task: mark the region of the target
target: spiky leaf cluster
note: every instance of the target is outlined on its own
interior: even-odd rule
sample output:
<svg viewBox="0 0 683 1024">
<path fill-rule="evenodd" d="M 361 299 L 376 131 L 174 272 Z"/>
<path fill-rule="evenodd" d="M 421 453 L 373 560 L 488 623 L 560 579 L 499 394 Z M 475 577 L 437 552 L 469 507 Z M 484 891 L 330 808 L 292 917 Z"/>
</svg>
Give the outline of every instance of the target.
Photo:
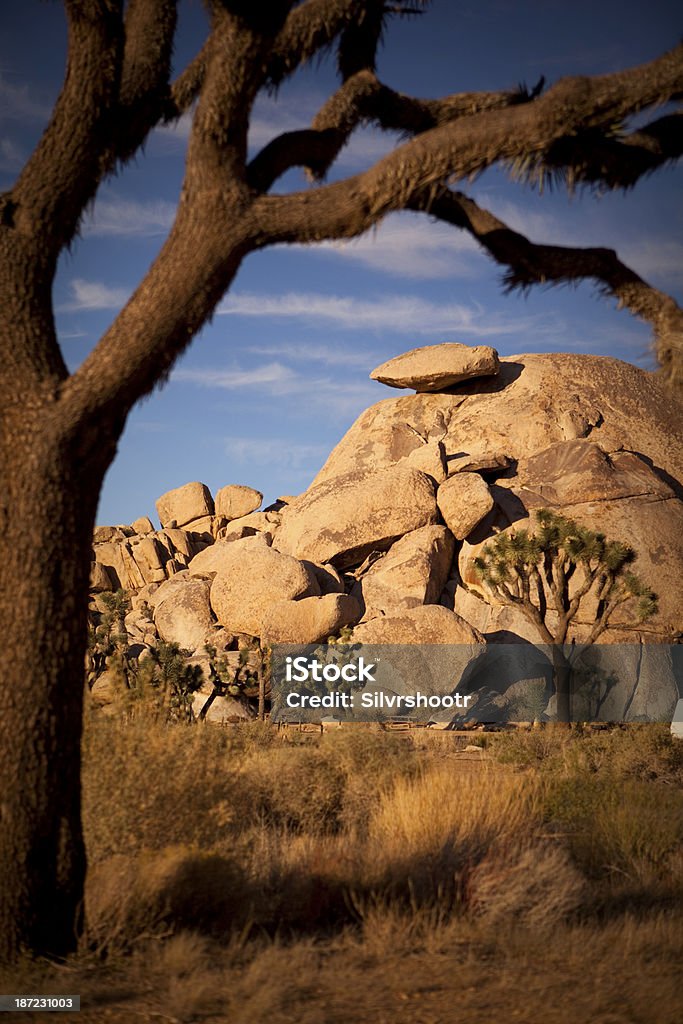
<svg viewBox="0 0 683 1024">
<path fill-rule="evenodd" d="M 627 570 L 636 558 L 636 552 L 622 541 L 608 540 L 603 533 L 591 530 L 571 519 L 549 509 L 541 509 L 536 512 L 536 528 L 533 533 L 526 529 L 501 533 L 485 547 L 474 561 L 475 570 L 480 580 L 505 604 L 516 605 L 534 625 L 544 642 L 564 643 L 569 626 L 585 597 L 592 591 L 597 600 L 595 619 L 587 642 L 594 642 L 607 626 L 615 609 L 626 602 L 633 602 L 634 617 L 641 622 L 657 613 L 657 596 L 635 573 Z"/>
</svg>

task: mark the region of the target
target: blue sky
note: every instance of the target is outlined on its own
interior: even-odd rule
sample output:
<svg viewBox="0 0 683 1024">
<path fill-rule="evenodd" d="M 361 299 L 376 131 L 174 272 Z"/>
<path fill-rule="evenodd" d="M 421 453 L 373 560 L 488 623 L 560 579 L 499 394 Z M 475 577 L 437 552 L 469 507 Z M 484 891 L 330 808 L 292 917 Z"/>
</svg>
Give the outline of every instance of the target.
<svg viewBox="0 0 683 1024">
<path fill-rule="evenodd" d="M 246 483 L 264 491 L 267 500 L 304 489 L 355 417 L 371 403 L 398 393 L 367 379 L 373 366 L 409 348 L 446 341 L 494 345 L 502 355 L 538 351 L 571 351 L 612 355 L 651 368 L 650 329 L 596 295 L 593 285 L 503 296 L 499 271 L 463 233 L 414 214 L 393 214 L 371 233 L 349 244 L 274 248 L 248 257 L 214 317 L 174 369 L 168 382 L 134 409 L 104 487 L 98 521 L 118 524 L 153 512 L 156 496 L 189 480 L 202 480 L 214 490 L 228 483 Z M 656 57 L 680 38 L 680 21 L 671 2 L 579 2 L 482 0 L 475 4 L 436 0 L 424 17 L 391 25 L 379 61 L 379 76 L 399 90 L 430 97 L 463 90 L 505 88 L 546 75 L 549 83 L 564 75 L 608 72 Z M 104 186 L 82 225 L 81 237 L 61 261 L 54 294 L 58 328 L 68 365 L 75 369 L 116 315 L 158 252 L 172 219 L 182 177 L 187 121 L 154 132 L 143 153 Z M 680 167 L 647 179 L 626 195 L 540 194 L 509 182 L 501 171 L 488 172 L 463 190 L 536 242 L 609 246 L 649 282 L 683 300 L 683 214 Z M 62 81 L 65 46 L 64 16 L 59 4 L 25 0 L 0 14 L 0 190 L 7 189 L 38 137 Z M 251 141 L 257 148 L 280 131 L 306 125 L 335 84 L 332 60 L 298 74 L 276 97 L 262 97 L 254 112 Z M 361 170 L 395 145 L 395 137 L 366 129 L 341 153 L 333 178 Z M 176 58 L 179 67 L 200 47 L 206 27 L 200 0 L 184 0 Z M 306 187 L 302 176 L 294 172 L 278 183 L 278 190 Z"/>
</svg>

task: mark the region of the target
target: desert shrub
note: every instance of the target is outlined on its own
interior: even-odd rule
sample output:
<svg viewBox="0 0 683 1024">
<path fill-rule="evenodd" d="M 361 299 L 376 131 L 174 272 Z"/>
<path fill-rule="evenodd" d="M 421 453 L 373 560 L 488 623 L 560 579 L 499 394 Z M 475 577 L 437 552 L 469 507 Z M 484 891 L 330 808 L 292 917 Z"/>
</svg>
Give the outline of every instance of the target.
<svg viewBox="0 0 683 1024">
<path fill-rule="evenodd" d="M 254 822 L 260 821 L 272 827 L 293 831 L 320 833 L 335 831 L 340 827 L 346 777 L 338 761 L 329 751 L 315 747 L 282 747 L 270 749 L 266 757 L 259 752 L 246 757 L 241 763 L 239 784 L 247 799 L 249 819 Z"/>
<path fill-rule="evenodd" d="M 89 873 L 86 888 L 86 914 L 87 926 L 85 944 L 108 953 L 127 950 L 145 939 L 170 935 L 180 929 L 191 929 L 210 934 L 225 934 L 235 924 L 243 920 L 248 905 L 244 874 L 234 860 L 181 847 L 174 847 L 161 851 L 142 851 L 133 856 L 120 854 L 98 863 Z"/>
<path fill-rule="evenodd" d="M 159 850 L 174 844 L 213 846 L 221 836 L 213 811 L 231 792 L 237 800 L 241 791 L 234 786 L 238 775 L 236 759 L 232 755 L 226 731 L 198 726 L 183 728 L 144 718 L 124 722 L 97 715 L 86 723 L 83 758 L 83 809 L 85 834 L 91 863 L 118 853 L 129 853 L 143 849 Z"/>
<path fill-rule="evenodd" d="M 532 838 L 531 840 L 494 844 L 468 874 L 466 902 L 468 910 L 493 926 L 509 925 L 527 927 L 538 933 L 546 933 L 577 911 L 587 897 L 586 880 L 573 863 L 567 851 L 557 842 Z"/>
<path fill-rule="evenodd" d="M 578 734 L 573 742 L 567 744 L 564 749 L 565 762 L 569 771 L 608 772 L 618 778 L 634 778 L 643 781 L 664 781 L 679 784 L 683 783 L 683 743 L 672 737 L 669 726 L 664 723 L 634 723 L 627 726 L 594 733 Z"/>
<path fill-rule="evenodd" d="M 504 732 L 490 736 L 488 748 L 499 763 L 524 768 L 538 768 L 548 771 L 558 770 L 564 764 L 565 748 L 574 741 L 574 732 L 544 728 L 527 731 L 519 729 L 509 732 Z"/>
<path fill-rule="evenodd" d="M 666 874 L 672 864 L 672 858 L 683 846 L 683 793 L 634 779 L 616 780 L 613 776 L 582 773 L 548 780 L 543 802 L 546 819 L 560 828 L 576 862 L 589 877 L 597 878 L 616 872 L 634 881 L 653 880 Z"/>
<path fill-rule="evenodd" d="M 378 884 L 389 892 L 406 887 L 419 902 L 435 898 L 451 902 L 457 899 L 462 876 L 498 840 L 518 834 L 526 834 L 536 819 L 536 798 L 534 785 L 530 780 L 490 771 L 462 774 L 447 765 L 434 765 L 415 779 L 400 779 L 386 791 L 371 818 L 368 831 L 367 858 Z"/>
</svg>

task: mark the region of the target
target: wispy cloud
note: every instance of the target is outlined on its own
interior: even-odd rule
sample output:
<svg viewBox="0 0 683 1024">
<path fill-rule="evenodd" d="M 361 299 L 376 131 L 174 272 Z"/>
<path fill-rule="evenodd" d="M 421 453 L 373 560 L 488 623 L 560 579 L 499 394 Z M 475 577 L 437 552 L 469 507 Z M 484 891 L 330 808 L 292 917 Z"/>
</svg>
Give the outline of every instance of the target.
<svg viewBox="0 0 683 1024">
<path fill-rule="evenodd" d="M 26 84 L 16 84 L 10 81 L 0 69 L 0 121 L 7 120 L 46 120 L 50 115 L 51 107 L 34 96 Z"/>
<path fill-rule="evenodd" d="M 337 296 L 314 293 L 286 293 L 278 296 L 244 292 L 229 295 L 217 311 L 219 315 L 254 317 L 266 317 L 285 320 L 297 320 L 309 324 L 321 324 L 349 330 L 390 330 L 403 333 L 457 332 L 475 337 L 517 334 L 526 330 L 548 328 L 548 318 L 530 317 L 505 319 L 498 315 L 487 315 L 482 307 L 456 304 L 431 302 L 416 296 L 389 294 L 377 299 L 359 300 L 349 296 Z"/>
<path fill-rule="evenodd" d="M 282 437 L 256 438 L 251 437 L 227 436 L 223 440 L 226 453 L 234 461 L 245 465 L 276 466 L 286 469 L 300 470 L 309 468 L 312 474 L 329 453 L 329 445 L 300 443 Z"/>
<path fill-rule="evenodd" d="M 269 356 L 278 356 L 295 361 L 321 363 L 325 365 L 364 368 L 368 366 L 371 359 L 367 351 L 360 352 L 332 346 L 287 342 L 275 344 L 252 346 L 250 350 L 253 354 Z"/>
<path fill-rule="evenodd" d="M 130 292 L 127 288 L 110 286 L 100 282 L 87 281 L 77 277 L 70 284 L 72 298 L 58 307 L 57 312 L 101 311 L 121 308 L 129 298 Z"/>
<path fill-rule="evenodd" d="M 115 194 L 107 194 L 98 199 L 83 226 L 83 235 L 95 237 L 152 237 L 166 234 L 175 219 L 175 204 L 164 200 L 142 201 L 124 198 Z"/>
<path fill-rule="evenodd" d="M 199 369 L 181 368 L 173 371 L 171 380 L 175 383 L 193 384 L 200 387 L 238 392 L 253 389 L 262 396 L 296 400 L 292 410 L 294 414 L 304 408 L 308 414 L 313 407 L 324 409 L 326 420 L 334 417 L 347 418 L 358 414 L 377 398 L 377 386 L 356 377 L 346 380 L 320 375 L 302 374 L 277 362 L 273 362 L 246 369 L 234 366 L 228 369 L 211 367 Z M 368 370 L 375 364 L 369 354 L 364 365 Z M 300 401 L 305 397 L 305 407 Z"/>
<path fill-rule="evenodd" d="M 441 223 L 432 223 L 424 215 L 405 213 L 388 217 L 376 229 L 349 242 L 325 242 L 316 247 L 316 251 L 331 254 L 389 274 L 427 279 L 474 276 L 487 269 L 487 261 L 480 248 L 469 234 Z"/>
<path fill-rule="evenodd" d="M 233 368 L 228 370 L 211 368 L 205 369 L 179 369 L 173 372 L 173 380 L 193 383 L 203 386 L 231 390 L 239 390 L 244 388 L 269 386 L 278 390 L 288 390 L 291 386 L 299 384 L 299 379 L 293 370 L 277 362 L 273 362 L 250 369 Z"/>
<path fill-rule="evenodd" d="M 59 339 L 63 341 L 66 340 L 76 340 L 88 337 L 88 333 L 84 331 L 76 330 L 71 331 L 59 331 Z"/>
</svg>

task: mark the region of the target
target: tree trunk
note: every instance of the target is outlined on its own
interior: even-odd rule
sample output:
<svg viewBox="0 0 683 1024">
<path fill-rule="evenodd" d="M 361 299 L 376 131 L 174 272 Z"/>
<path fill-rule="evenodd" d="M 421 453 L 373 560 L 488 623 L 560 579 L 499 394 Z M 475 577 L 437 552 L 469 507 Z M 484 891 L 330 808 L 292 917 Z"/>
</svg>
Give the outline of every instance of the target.
<svg viewBox="0 0 683 1024">
<path fill-rule="evenodd" d="M 564 652 L 563 645 L 554 643 L 551 647 L 551 653 L 553 676 L 553 682 L 556 696 L 557 716 L 557 722 L 567 726 L 571 720 L 571 668 L 570 663 Z"/>
<path fill-rule="evenodd" d="M 82 927 L 85 862 L 80 803 L 80 762 L 88 592 L 93 524 L 104 470 L 116 448 L 90 430 L 91 452 L 69 440 L 59 428 L 54 401 L 38 409 L 28 398 L 22 415 L 6 419 L 0 467 L 0 564 L 4 581 L 0 591 L 0 874 L 0 961 L 12 961 L 23 949 L 60 956 L 74 949 Z M 92 469 L 94 450 L 104 456 L 98 470 Z"/>
</svg>

